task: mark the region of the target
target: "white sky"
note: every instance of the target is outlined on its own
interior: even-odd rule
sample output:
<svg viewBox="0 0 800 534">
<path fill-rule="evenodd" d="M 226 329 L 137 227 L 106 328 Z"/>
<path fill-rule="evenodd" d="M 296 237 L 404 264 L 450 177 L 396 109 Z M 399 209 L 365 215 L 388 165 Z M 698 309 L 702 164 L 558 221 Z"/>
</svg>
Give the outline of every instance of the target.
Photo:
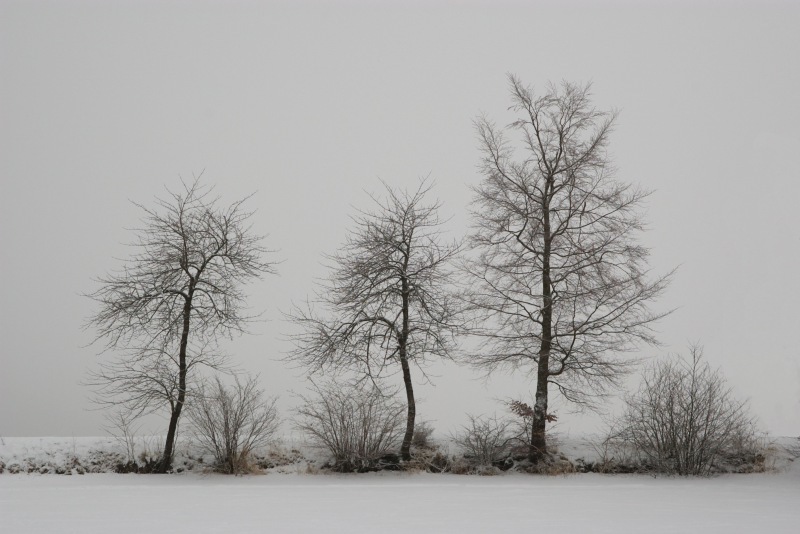
<svg viewBox="0 0 800 534">
<path fill-rule="evenodd" d="M 368 200 L 362 190 L 379 191 L 378 176 L 396 186 L 413 185 L 430 172 L 455 234 L 465 232 L 469 185 L 478 183 L 478 147 L 471 121 L 482 111 L 502 125 L 510 120 L 506 72 L 538 87 L 551 80 L 593 81 L 596 105 L 622 110 L 611 147 L 619 178 L 657 191 L 649 203 L 650 230 L 642 239 L 652 249 L 655 272 L 682 265 L 661 306 L 680 308 L 659 325 L 664 348 L 642 350 L 646 357 L 684 350 L 688 342 L 699 341 L 771 433 L 800 434 L 800 350 L 797 343 L 800 290 L 800 172 L 800 4 L 791 2 L 665 2 L 633 6 L 631 2 L 347 2 L 219 2 L 4 2 L 0 3 L 0 423 L 0 435 L 90 435 L 100 433 L 101 415 L 93 411 L 80 381 L 98 358 L 81 326 L 94 304 L 79 294 L 93 290 L 92 278 L 118 265 L 139 214 L 128 199 L 146 203 L 183 177 L 202 172 L 229 201 L 255 191 L 256 230 L 271 234 L 267 245 L 281 250 L 280 274 L 253 286 L 250 303 L 272 320 L 228 346 L 235 364 L 260 375 L 267 393 L 281 395 L 284 416 L 294 401 L 289 392 L 304 390 L 302 372 L 278 360 L 287 348 L 280 312 L 312 291 L 312 278 L 324 275 L 319 259 L 343 242 L 349 214 Z M 464 414 L 499 411 L 493 399 L 527 395 L 532 386 L 524 377 L 499 377 L 485 385 L 472 370 L 449 365 L 430 367 L 436 387 L 423 387 L 418 415 L 445 433 L 464 421 Z M 572 416 L 565 407 L 556 407 L 562 431 L 597 430 L 597 419 Z"/>
</svg>

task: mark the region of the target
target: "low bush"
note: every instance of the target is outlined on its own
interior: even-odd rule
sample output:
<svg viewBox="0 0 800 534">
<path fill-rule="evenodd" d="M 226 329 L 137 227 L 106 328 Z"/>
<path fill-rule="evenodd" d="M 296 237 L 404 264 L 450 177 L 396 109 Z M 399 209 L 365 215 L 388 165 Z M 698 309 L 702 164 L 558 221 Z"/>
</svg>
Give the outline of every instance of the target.
<svg viewBox="0 0 800 534">
<path fill-rule="evenodd" d="M 610 439 L 629 445 L 636 454 L 643 469 L 663 473 L 686 475 L 708 475 L 713 472 L 730 470 L 731 464 L 746 462 L 751 464 L 759 461 L 757 432 L 754 419 L 749 415 L 747 403 L 736 399 L 722 374 L 717 370 L 712 370 L 702 356 L 702 350 L 696 346 L 691 348 L 691 357 L 688 361 L 677 356 L 651 365 L 643 372 L 641 385 L 637 392 L 627 398 L 624 414 L 615 423 Z"/>
<path fill-rule="evenodd" d="M 250 457 L 256 448 L 266 445 L 272 437 L 280 424 L 274 398 L 263 398 L 263 393 L 257 386 L 257 379 L 251 376 L 243 383 L 237 377 L 232 387 L 226 387 L 217 376 L 213 383 L 203 385 L 197 397 L 189 408 L 188 412 L 194 436 L 198 442 L 205 450 L 214 455 L 216 469 L 224 473 L 235 474 L 246 472 L 250 469 Z"/>
<path fill-rule="evenodd" d="M 516 464 L 515 469 L 526 473 L 552 476 L 572 474 L 577 472 L 578 470 L 573 462 L 563 454 L 548 446 L 548 453 L 536 463 L 532 463 L 526 459 Z"/>
<path fill-rule="evenodd" d="M 135 470 L 136 462 L 136 454 L 135 449 L 136 435 L 140 428 L 137 424 L 138 414 L 134 413 L 120 406 L 113 412 L 106 415 L 106 423 L 104 426 L 107 432 L 117 440 L 121 446 L 125 449 L 126 457 L 125 465 L 134 468 L 133 472 L 138 472 Z"/>
<path fill-rule="evenodd" d="M 412 440 L 412 446 L 417 450 L 435 449 L 436 445 L 433 441 L 432 437 L 434 429 L 430 422 L 424 421 L 415 424 L 413 437 Z"/>
<path fill-rule="evenodd" d="M 314 386 L 315 394 L 313 398 L 301 397 L 303 403 L 298 410 L 297 427 L 308 436 L 313 444 L 328 451 L 331 455 L 334 469 L 341 472 L 360 472 L 378 469 L 382 459 L 385 467 L 391 463 L 391 453 L 398 448 L 405 421 L 405 407 L 373 386 L 342 386 L 333 382 L 323 386 Z M 395 465 L 400 462 L 395 458 Z"/>
<path fill-rule="evenodd" d="M 517 437 L 511 432 L 514 422 L 496 417 L 470 415 L 468 424 L 462 427 L 461 431 L 452 436 L 452 440 L 461 450 L 465 461 L 475 468 L 492 466 L 503 467 L 510 465 L 509 460 L 511 443 Z"/>
</svg>

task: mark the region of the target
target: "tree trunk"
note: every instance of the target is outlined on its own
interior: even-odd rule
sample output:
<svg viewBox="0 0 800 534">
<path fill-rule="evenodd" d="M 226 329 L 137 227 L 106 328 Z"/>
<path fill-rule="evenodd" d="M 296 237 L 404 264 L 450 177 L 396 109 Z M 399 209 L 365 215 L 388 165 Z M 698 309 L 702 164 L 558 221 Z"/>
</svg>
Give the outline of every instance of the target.
<svg viewBox="0 0 800 534">
<path fill-rule="evenodd" d="M 179 385 L 177 402 L 172 410 L 162 458 L 158 470 L 159 473 L 165 473 L 172 467 L 172 463 L 174 452 L 174 447 L 177 431 L 178 423 L 185 400 L 186 392 L 187 356 L 188 339 L 190 326 L 191 300 L 191 288 L 190 290 L 190 297 L 186 299 L 183 312 L 183 328 L 179 351 Z"/>
<path fill-rule="evenodd" d="M 537 380 L 531 434 L 531 441 L 529 451 L 529 460 L 535 464 L 542 460 L 547 453 L 546 438 L 546 430 L 548 398 L 549 361 L 552 345 L 552 285 L 550 275 L 551 233 L 550 232 L 549 203 L 546 199 L 543 206 L 543 221 L 544 243 L 542 258 L 542 331 L 541 343 L 538 357 Z M 546 194 L 551 190 L 548 183 Z"/>
<path fill-rule="evenodd" d="M 416 411 L 415 402 L 409 364 L 405 355 L 401 355 L 401 362 L 408 406 L 406 431 L 402 442 L 400 454 L 403 461 L 408 461 L 411 459 L 410 450 L 414 432 Z"/>
<path fill-rule="evenodd" d="M 549 360 L 552 342 L 552 308 L 550 304 L 545 304 L 542 315 L 543 319 L 542 338 L 538 362 L 535 402 L 533 409 L 533 415 L 529 456 L 530 462 L 537 463 L 547 454 L 545 433 L 546 429 L 548 401 Z M 544 284 L 546 288 L 544 298 L 546 303 L 551 303 L 550 289 L 549 284 Z"/>
<path fill-rule="evenodd" d="M 531 440 L 529 450 L 529 460 L 536 465 L 547 454 L 546 437 L 546 421 L 548 402 L 548 374 L 546 370 L 542 370 L 547 368 L 549 358 L 542 358 L 541 353 L 537 381 L 537 387 L 535 395 L 535 403 L 533 409 L 533 414 L 531 434 Z"/>
<path fill-rule="evenodd" d="M 416 409 L 407 351 L 407 345 L 409 337 L 409 305 L 410 297 L 408 279 L 404 276 L 402 279 L 402 315 L 403 319 L 402 330 L 399 342 L 399 355 L 403 373 L 403 377 L 407 398 L 407 403 L 408 409 L 406 430 L 402 444 L 400 454 L 403 461 L 411 461 L 410 449 L 414 432 Z M 404 269 L 408 268 L 408 258 L 410 254 L 407 254 L 404 263 Z"/>
<path fill-rule="evenodd" d="M 172 409 L 169 424 L 164 451 L 157 470 L 158 473 L 166 473 L 171 469 L 175 437 L 176 437 L 178 421 L 180 416 L 182 403 L 179 392 L 179 397 L 178 401 Z"/>
</svg>

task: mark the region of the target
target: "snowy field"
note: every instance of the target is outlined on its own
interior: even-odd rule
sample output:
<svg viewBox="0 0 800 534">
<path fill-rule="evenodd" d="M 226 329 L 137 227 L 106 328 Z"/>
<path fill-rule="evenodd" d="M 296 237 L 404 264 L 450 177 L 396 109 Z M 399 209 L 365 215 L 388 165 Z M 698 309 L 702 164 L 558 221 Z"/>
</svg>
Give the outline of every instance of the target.
<svg viewBox="0 0 800 534">
<path fill-rule="evenodd" d="M 91 474 L 67 476 L 7 473 L 0 475 L 0 533 L 135 533 L 362 532 L 444 532 L 475 533 L 525 531 L 556 533 L 688 533 L 797 533 L 800 522 L 800 460 L 786 463 L 777 473 L 725 476 L 706 479 L 628 475 L 575 474 L 563 476 L 535 476 L 516 473 L 490 477 L 413 473 L 379 473 L 355 475 L 273 473 L 240 477 L 195 473 L 164 475 Z"/>
<path fill-rule="evenodd" d="M 591 533 L 697 532 L 702 533 L 796 533 L 800 519 L 800 477 L 796 471 L 777 475 L 737 475 L 706 479 L 651 478 L 644 476 L 617 476 L 589 474 L 554 477 L 515 475 L 492 477 L 423 474 L 335 475 L 271 475 L 238 477 L 190 474 L 185 476 L 92 474 L 83 476 L 19 475 L 0 476 L 0 530 L 4 533 L 138 533 L 361 532 L 449 532 L 470 533 L 511 532 L 523 528 L 529 531 Z"/>
</svg>

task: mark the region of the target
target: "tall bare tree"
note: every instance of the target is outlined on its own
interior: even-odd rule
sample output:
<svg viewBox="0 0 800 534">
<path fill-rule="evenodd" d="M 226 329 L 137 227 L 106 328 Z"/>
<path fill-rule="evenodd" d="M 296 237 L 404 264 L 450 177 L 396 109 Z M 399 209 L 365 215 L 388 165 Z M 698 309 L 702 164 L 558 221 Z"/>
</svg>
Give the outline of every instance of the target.
<svg viewBox="0 0 800 534">
<path fill-rule="evenodd" d="M 99 304 L 99 310 L 88 320 L 87 327 L 96 329 L 97 340 L 104 343 L 106 350 L 121 349 L 122 354 L 92 374 L 88 382 L 96 387 L 99 402 L 123 405 L 135 416 L 169 407 L 169 425 L 159 471 L 166 472 L 171 465 L 178 424 L 196 368 L 201 365 L 216 367 L 223 363 L 216 346 L 219 339 L 244 332 L 246 324 L 253 318 L 245 312 L 243 285 L 267 273 L 274 273 L 274 263 L 263 259 L 268 252 L 261 244 L 263 238 L 252 231 L 250 220 L 253 212 L 243 209 L 246 198 L 223 207 L 211 187 L 204 187 L 196 180 L 176 193 L 170 192 L 166 199 L 156 199 L 154 209 L 135 204 L 144 211 L 141 227 L 135 230 L 134 252 L 121 269 L 98 279 L 99 289 L 88 295 Z"/>
<path fill-rule="evenodd" d="M 377 380 L 398 367 L 402 371 L 407 403 L 407 424 L 400 452 L 402 459 L 409 460 L 416 413 L 411 363 L 419 364 L 431 357 L 451 357 L 459 310 L 456 300 L 448 291 L 451 272 L 449 265 L 461 246 L 456 242 L 445 243 L 440 233 L 439 202 L 425 202 L 432 185 L 424 179 L 415 192 L 397 191 L 385 184 L 386 198 L 372 197 L 376 210 L 361 212 L 354 219 L 354 226 L 341 250 L 327 257 L 331 264 L 331 275 L 321 285 L 315 303 L 323 311 L 321 316 L 310 304 L 307 309 L 295 308 L 288 316 L 301 327 L 301 333 L 294 336 L 295 348 L 290 357 L 303 363 L 313 372 L 327 369 L 355 371 L 365 378 Z"/>
<path fill-rule="evenodd" d="M 484 117 L 475 122 L 482 149 L 482 181 L 474 190 L 474 231 L 469 239 L 473 253 L 465 268 L 470 277 L 467 301 L 480 313 L 482 346 L 473 356 L 473 362 L 491 371 L 498 368 L 529 369 L 535 374 L 535 398 L 530 439 L 530 460 L 538 462 L 546 452 L 545 430 L 548 419 L 549 386 L 554 385 L 567 400 L 586 406 L 617 383 L 627 364 L 618 354 L 631 350 L 637 342 L 656 343 L 650 326 L 666 314 L 650 312 L 649 304 L 664 291 L 671 274 L 648 279 L 648 249 L 637 243 L 637 235 L 644 227 L 640 209 L 647 192 L 617 181 L 606 150 L 616 113 L 596 110 L 590 103 L 590 87 L 571 84 L 550 85 L 540 97 L 513 75 L 509 77 L 513 107 L 519 118 L 502 130 Z M 520 133 L 521 143 L 517 146 L 506 138 L 508 133 Z"/>
</svg>

